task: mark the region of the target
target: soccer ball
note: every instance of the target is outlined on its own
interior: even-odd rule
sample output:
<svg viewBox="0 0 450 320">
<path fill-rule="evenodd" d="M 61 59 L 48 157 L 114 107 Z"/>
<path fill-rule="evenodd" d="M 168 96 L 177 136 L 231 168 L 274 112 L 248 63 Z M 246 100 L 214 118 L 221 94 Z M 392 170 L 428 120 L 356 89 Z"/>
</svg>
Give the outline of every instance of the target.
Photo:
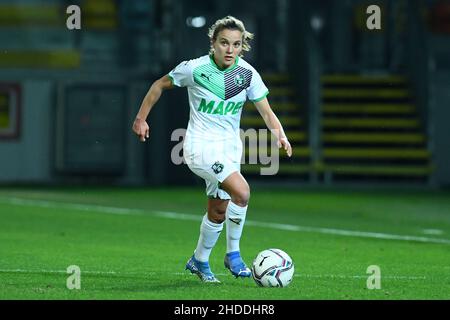
<svg viewBox="0 0 450 320">
<path fill-rule="evenodd" d="M 294 263 L 287 253 L 279 249 L 268 249 L 259 253 L 253 261 L 252 270 L 252 274 L 253 278 L 258 285 L 264 287 L 285 287 L 289 285 L 293 279 L 294 269 Z"/>
</svg>

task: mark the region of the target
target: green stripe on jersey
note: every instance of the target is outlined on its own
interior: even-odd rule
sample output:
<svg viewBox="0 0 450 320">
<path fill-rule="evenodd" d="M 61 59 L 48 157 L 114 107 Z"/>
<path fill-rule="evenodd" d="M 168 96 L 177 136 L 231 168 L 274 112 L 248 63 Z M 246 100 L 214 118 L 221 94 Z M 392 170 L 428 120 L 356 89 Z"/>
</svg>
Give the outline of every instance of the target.
<svg viewBox="0 0 450 320">
<path fill-rule="evenodd" d="M 214 94 L 221 99 L 225 100 L 225 82 L 223 73 L 218 73 L 216 68 L 210 64 L 206 64 L 198 67 L 194 69 L 193 73 L 194 81 L 201 86 L 205 88 Z"/>
</svg>

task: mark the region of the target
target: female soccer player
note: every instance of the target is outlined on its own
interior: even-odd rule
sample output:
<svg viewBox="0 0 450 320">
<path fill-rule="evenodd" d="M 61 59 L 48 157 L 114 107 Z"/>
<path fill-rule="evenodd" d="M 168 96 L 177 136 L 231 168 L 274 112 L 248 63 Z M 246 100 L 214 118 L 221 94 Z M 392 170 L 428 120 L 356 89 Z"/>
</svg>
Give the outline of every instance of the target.
<svg viewBox="0 0 450 320">
<path fill-rule="evenodd" d="M 190 117 L 183 146 L 185 160 L 190 170 L 206 181 L 207 211 L 202 220 L 199 239 L 194 253 L 187 263 L 185 267 L 205 282 L 220 282 L 211 271 L 209 264 L 209 257 L 212 249 L 215 245 L 226 221 L 227 251 L 223 263 L 235 277 L 250 277 L 252 273 L 241 258 L 239 244 L 245 222 L 250 193 L 249 185 L 239 171 L 242 153 L 242 144 L 240 137 L 239 126 L 242 108 L 247 98 L 253 102 L 268 127 L 278 140 L 278 146 L 285 149 L 290 158 L 292 151 L 291 146 L 278 119 L 271 109 L 267 99 L 268 90 L 257 71 L 248 63 L 242 59 L 242 52 L 250 50 L 249 40 L 253 38 L 253 34 L 247 32 L 242 22 L 230 15 L 215 22 L 208 31 L 211 48 L 209 54 L 196 59 L 182 62 L 170 72 L 152 84 L 142 103 L 133 125 L 133 130 L 142 142 L 149 138 L 149 127 L 146 121 L 148 114 L 160 97 L 163 91 L 175 87 L 187 87 L 190 107 Z"/>
</svg>

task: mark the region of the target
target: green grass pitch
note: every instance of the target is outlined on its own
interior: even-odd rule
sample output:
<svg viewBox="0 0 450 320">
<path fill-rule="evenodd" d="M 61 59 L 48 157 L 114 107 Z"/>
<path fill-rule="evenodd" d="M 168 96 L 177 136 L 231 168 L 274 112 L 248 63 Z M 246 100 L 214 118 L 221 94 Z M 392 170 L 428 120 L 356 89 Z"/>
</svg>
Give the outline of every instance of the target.
<svg viewBox="0 0 450 320">
<path fill-rule="evenodd" d="M 197 242 L 200 220 L 205 211 L 206 199 L 203 188 L 140 189 L 136 188 L 4 188 L 0 190 L 0 299 L 279 299 L 450 299 L 450 192 L 379 190 L 338 190 L 253 188 L 241 245 L 243 258 L 249 265 L 259 251 L 269 248 L 279 248 L 290 254 L 295 264 L 295 274 L 292 284 L 285 288 L 260 288 L 250 279 L 234 279 L 222 265 L 225 251 L 225 229 L 212 253 L 210 264 L 222 284 L 205 284 L 183 269 Z M 79 266 L 81 273 L 81 289 L 69 290 L 66 285 L 69 265 Z M 381 289 L 367 289 L 369 265 L 379 265 Z"/>
</svg>

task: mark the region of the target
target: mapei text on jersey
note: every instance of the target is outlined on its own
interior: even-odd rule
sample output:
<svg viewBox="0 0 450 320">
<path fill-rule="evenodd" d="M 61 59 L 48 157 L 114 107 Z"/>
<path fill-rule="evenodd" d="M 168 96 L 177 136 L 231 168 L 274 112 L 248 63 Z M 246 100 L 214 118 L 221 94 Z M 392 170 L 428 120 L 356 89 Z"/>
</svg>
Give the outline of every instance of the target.
<svg viewBox="0 0 450 320">
<path fill-rule="evenodd" d="M 214 100 L 207 102 L 205 99 L 201 99 L 200 104 L 197 111 L 204 112 L 209 114 L 213 114 L 226 115 L 230 114 L 234 115 L 238 113 L 239 111 L 243 106 L 245 102 L 239 102 L 237 103 L 230 101 L 225 104 L 225 101 L 214 101 Z"/>
</svg>

